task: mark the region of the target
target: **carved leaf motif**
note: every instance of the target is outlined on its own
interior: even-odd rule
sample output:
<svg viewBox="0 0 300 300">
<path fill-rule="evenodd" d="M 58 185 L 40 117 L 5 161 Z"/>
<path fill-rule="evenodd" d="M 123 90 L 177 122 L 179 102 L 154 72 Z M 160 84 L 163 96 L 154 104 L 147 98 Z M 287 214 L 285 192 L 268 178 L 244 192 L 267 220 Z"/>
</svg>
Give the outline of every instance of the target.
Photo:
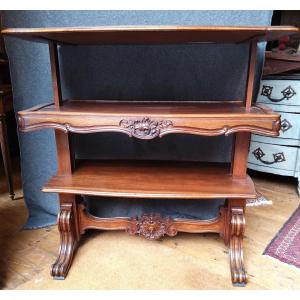
<svg viewBox="0 0 300 300">
<path fill-rule="evenodd" d="M 171 218 L 163 218 L 158 214 L 143 214 L 142 216 L 131 219 L 131 225 L 127 231 L 130 234 L 138 234 L 145 237 L 146 239 L 153 240 L 159 239 L 165 235 L 174 236 L 177 234 L 177 231 L 173 225 L 173 222 Z"/>
<path fill-rule="evenodd" d="M 152 120 L 147 117 L 143 117 L 145 118 L 135 120 L 131 120 L 125 119 L 121 120 L 119 125 L 124 128 L 128 128 L 130 131 L 131 135 L 137 138 L 144 139 L 152 139 L 160 135 L 161 131 L 166 128 L 170 127 L 174 126 L 173 125 L 172 121 L 168 120 L 162 120 L 158 121 L 156 120 Z"/>
</svg>

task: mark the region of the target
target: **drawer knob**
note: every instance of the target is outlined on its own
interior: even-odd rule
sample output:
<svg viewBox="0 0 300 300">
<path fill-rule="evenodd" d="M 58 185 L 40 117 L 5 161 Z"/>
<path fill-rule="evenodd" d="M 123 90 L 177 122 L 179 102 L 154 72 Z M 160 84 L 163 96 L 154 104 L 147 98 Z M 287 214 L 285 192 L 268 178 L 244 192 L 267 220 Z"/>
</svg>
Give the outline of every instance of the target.
<svg viewBox="0 0 300 300">
<path fill-rule="evenodd" d="M 272 164 L 286 161 L 285 157 L 283 152 L 274 153 L 273 156 L 273 161 L 267 161 L 262 159 L 265 155 L 265 153 L 260 149 L 262 148 L 257 148 L 252 152 L 256 159 L 260 161 L 265 164 L 270 165 Z"/>
<path fill-rule="evenodd" d="M 287 131 L 291 128 L 293 127 L 291 123 L 286 119 L 285 119 L 281 121 L 281 125 L 280 129 L 282 132 L 286 132 Z"/>
<path fill-rule="evenodd" d="M 267 97 L 270 101 L 275 102 L 280 102 L 286 99 L 287 100 L 288 100 L 293 97 L 296 93 L 294 89 L 290 86 L 287 87 L 283 90 L 281 92 L 283 96 L 282 97 L 278 99 L 274 98 L 271 97 L 273 88 L 272 86 L 264 85 L 263 85 L 261 93 L 261 95 Z"/>
</svg>

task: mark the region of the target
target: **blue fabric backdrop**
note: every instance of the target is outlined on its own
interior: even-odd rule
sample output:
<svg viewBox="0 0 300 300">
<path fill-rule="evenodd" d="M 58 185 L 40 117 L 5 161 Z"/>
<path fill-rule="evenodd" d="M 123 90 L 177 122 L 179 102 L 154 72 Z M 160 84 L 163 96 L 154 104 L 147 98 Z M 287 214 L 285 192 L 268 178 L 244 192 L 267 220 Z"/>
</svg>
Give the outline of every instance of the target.
<svg viewBox="0 0 300 300">
<path fill-rule="evenodd" d="M 248 45 L 214 45 L 203 45 L 127 46 L 64 46 L 60 48 L 60 57 L 61 71 L 64 79 L 62 83 L 64 97 L 76 99 L 140 99 L 219 100 L 236 100 L 244 97 L 248 58 Z M 3 27 L 47 27 L 115 25 L 269 25 L 271 21 L 272 11 L 2 11 Z M 173 159 L 194 160 L 229 161 L 232 138 L 218 137 L 210 138 L 179 135 L 146 142 L 135 140 L 119 134 L 90 134 L 88 135 L 73 135 L 72 139 L 76 150 L 76 157 L 81 158 Z M 29 212 L 29 217 L 25 228 L 36 228 L 55 224 L 58 207 L 57 195 L 45 194 L 40 191 L 42 186 L 57 169 L 55 143 L 53 130 L 43 130 L 19 135 L 24 196 Z M 15 107 L 16 111 L 50 101 L 52 97 L 48 48 L 46 44 L 34 43 L 13 38 L 6 38 L 6 47 L 10 62 Z M 261 44 L 259 54 L 260 65 L 263 57 L 264 44 Z M 257 83 L 261 70 L 257 69 Z M 89 205 L 96 212 L 94 204 Z"/>
</svg>

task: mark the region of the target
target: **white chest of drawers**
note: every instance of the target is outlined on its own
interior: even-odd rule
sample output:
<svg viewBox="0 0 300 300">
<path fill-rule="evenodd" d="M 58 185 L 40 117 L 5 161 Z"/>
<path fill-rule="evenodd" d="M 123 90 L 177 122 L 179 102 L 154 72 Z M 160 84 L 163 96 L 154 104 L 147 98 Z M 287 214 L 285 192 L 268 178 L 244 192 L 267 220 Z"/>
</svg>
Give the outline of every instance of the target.
<svg viewBox="0 0 300 300">
<path fill-rule="evenodd" d="M 262 103 L 270 107 L 275 111 L 281 113 L 281 125 L 280 136 L 275 138 L 256 135 L 252 135 L 248 161 L 248 168 L 254 170 L 286 176 L 292 176 L 298 178 L 298 193 L 300 196 L 300 73 L 299 76 L 294 75 L 286 76 L 272 76 L 264 78 L 261 83 L 257 100 L 257 103 Z"/>
</svg>

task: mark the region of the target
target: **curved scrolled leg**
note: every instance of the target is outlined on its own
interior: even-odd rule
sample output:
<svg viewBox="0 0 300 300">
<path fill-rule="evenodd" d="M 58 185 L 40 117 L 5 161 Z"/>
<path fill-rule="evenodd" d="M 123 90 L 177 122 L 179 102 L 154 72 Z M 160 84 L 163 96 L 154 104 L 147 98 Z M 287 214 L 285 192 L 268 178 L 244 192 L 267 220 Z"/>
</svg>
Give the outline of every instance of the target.
<svg viewBox="0 0 300 300">
<path fill-rule="evenodd" d="M 242 244 L 244 233 L 245 228 L 245 224 L 244 209 L 241 207 L 232 207 L 231 210 L 231 220 L 230 249 L 229 253 L 230 257 L 230 263 L 232 282 L 234 286 L 245 286 L 247 282 L 247 277 L 244 265 L 243 258 L 243 253 Z"/>
<path fill-rule="evenodd" d="M 60 240 L 61 238 L 60 245 L 59 254 L 56 262 L 52 265 L 51 274 L 55 279 L 65 279 L 73 259 L 73 254 L 77 245 L 76 235 L 74 221 L 74 216 L 71 203 L 61 204 L 60 212 L 58 216 L 58 227 L 60 234 Z"/>
</svg>

